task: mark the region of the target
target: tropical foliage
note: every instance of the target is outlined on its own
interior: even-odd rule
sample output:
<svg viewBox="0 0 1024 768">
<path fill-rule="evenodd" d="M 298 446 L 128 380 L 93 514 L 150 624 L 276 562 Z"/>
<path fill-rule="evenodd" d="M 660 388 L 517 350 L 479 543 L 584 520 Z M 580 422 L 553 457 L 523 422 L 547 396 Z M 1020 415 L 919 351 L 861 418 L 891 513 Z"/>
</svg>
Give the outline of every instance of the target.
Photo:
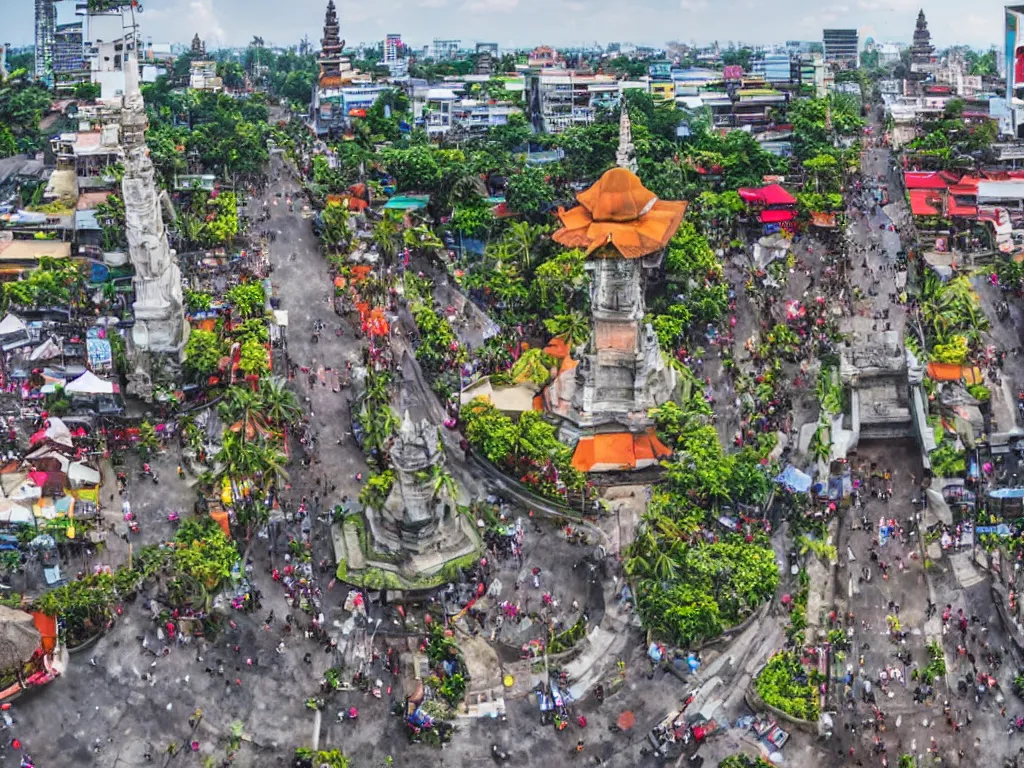
<svg viewBox="0 0 1024 768">
<path fill-rule="evenodd" d="M 792 652 L 780 652 L 771 658 L 758 674 L 754 682 L 754 688 L 764 703 L 798 719 L 816 721 L 820 714 L 818 684 L 824 681 L 819 673 L 805 669 L 797 655 Z"/>
<path fill-rule="evenodd" d="M 542 494 L 561 500 L 570 492 L 581 492 L 585 481 L 584 475 L 571 465 L 572 451 L 557 438 L 555 428 L 534 411 L 525 412 L 516 423 L 500 412 L 485 398 L 476 398 L 461 409 L 460 416 L 467 440 L 484 458 L 517 477 L 523 483 Z"/>
</svg>

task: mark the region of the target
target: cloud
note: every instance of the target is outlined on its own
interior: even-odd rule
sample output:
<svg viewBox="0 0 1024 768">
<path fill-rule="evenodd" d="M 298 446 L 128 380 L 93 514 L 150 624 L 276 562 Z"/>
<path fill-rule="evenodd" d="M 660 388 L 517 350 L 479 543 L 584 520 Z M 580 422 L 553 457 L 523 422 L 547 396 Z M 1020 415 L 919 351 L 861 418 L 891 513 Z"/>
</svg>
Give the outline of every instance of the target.
<svg viewBox="0 0 1024 768">
<path fill-rule="evenodd" d="M 519 4 L 519 0 L 469 0 L 462 5 L 462 9 L 471 13 L 478 14 L 501 13 L 510 13 L 516 9 Z"/>
<path fill-rule="evenodd" d="M 206 42 L 209 48 L 211 43 L 221 44 L 226 41 L 225 31 L 218 20 L 213 5 L 213 0 L 189 0 L 188 5 L 188 19 L 199 35 Z"/>
<path fill-rule="evenodd" d="M 680 7 L 683 11 L 692 13 L 704 10 L 709 6 L 708 0 L 680 0 Z"/>
<path fill-rule="evenodd" d="M 574 13 L 580 13 L 586 10 L 586 5 L 581 2 L 577 2 L 574 0 L 570 0 L 563 3 L 564 7 L 568 10 Z"/>
<path fill-rule="evenodd" d="M 902 13 L 919 10 L 919 0 L 858 0 L 857 7 L 860 11 L 873 12 L 881 11 Z"/>
<path fill-rule="evenodd" d="M 446 7 L 448 4 L 448 0 L 421 0 L 418 3 L 419 7 L 430 9 L 436 9 Z"/>
</svg>

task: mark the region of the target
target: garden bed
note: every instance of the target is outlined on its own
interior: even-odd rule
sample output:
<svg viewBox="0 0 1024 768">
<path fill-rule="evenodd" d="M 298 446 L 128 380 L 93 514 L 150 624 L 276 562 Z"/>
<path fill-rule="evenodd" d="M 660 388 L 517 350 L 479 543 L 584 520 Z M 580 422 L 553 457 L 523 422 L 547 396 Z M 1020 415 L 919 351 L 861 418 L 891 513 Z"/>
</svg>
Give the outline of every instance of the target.
<svg viewBox="0 0 1024 768">
<path fill-rule="evenodd" d="M 818 685 L 824 680 L 816 670 L 808 670 L 796 653 L 784 651 L 774 655 L 762 668 L 751 683 L 750 693 L 755 694 L 757 699 L 774 714 L 784 715 L 789 722 L 815 724 L 820 714 Z"/>
</svg>

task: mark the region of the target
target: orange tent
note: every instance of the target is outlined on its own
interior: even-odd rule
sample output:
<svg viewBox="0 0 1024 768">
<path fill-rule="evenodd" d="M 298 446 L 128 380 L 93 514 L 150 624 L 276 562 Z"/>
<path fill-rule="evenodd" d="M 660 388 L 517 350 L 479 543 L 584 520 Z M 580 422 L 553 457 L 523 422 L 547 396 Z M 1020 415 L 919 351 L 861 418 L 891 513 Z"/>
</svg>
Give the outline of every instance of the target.
<svg viewBox="0 0 1024 768">
<path fill-rule="evenodd" d="M 41 647 L 44 652 L 48 654 L 52 652 L 56 645 L 58 636 L 57 631 L 56 618 L 40 612 L 33 612 L 32 615 L 35 628 L 39 631 L 41 638 Z"/>
<path fill-rule="evenodd" d="M 671 450 L 658 439 L 653 428 L 642 433 L 634 434 L 626 432 L 606 433 L 582 437 L 577 444 L 572 461 L 573 466 L 582 472 L 627 470 L 648 467 L 671 455 Z"/>
<path fill-rule="evenodd" d="M 209 513 L 211 518 L 220 526 L 226 536 L 230 538 L 231 534 L 230 529 L 229 517 L 227 512 L 222 510 L 214 510 Z"/>
</svg>

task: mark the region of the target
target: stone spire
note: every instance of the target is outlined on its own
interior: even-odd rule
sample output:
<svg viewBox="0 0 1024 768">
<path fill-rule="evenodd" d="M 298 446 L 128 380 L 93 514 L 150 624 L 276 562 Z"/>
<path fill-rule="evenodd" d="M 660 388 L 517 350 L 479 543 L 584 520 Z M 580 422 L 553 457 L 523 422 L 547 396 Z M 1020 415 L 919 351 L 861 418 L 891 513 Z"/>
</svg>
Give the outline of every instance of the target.
<svg viewBox="0 0 1024 768">
<path fill-rule="evenodd" d="M 927 64 L 931 62 L 931 58 L 934 48 L 931 44 L 930 39 L 930 34 L 925 16 L 922 8 L 917 18 L 916 26 L 913 38 L 913 44 L 911 50 L 911 59 L 912 63 L 923 64 Z"/>
<path fill-rule="evenodd" d="M 193 38 L 191 44 L 191 54 L 196 57 L 205 57 L 206 55 L 205 43 L 200 40 L 198 33 L 196 33 Z"/>
<path fill-rule="evenodd" d="M 325 18 L 323 36 L 321 40 L 321 50 L 319 60 L 321 68 L 321 77 L 339 74 L 341 69 L 340 65 L 345 41 L 341 39 L 339 33 L 340 27 L 338 21 L 334 0 L 329 0 L 326 11 Z"/>
<path fill-rule="evenodd" d="M 619 142 L 616 157 L 617 166 L 628 170 L 635 174 L 638 169 L 635 150 L 631 135 L 631 124 L 627 106 L 623 103 L 620 110 Z"/>
<path fill-rule="evenodd" d="M 133 278 L 135 323 L 132 329 L 133 372 L 129 376 L 128 392 L 147 399 L 151 396 L 156 357 L 163 358 L 161 369 L 173 373 L 180 364 L 189 329 L 184 317 L 181 277 L 174 253 L 169 247 L 161 213 L 161 197 L 157 190 L 154 168 L 144 139 L 148 123 L 140 87 L 137 53 L 133 42 L 125 52 L 124 66 L 125 88 L 121 113 L 122 138 L 124 153 L 124 173 L 122 184 L 130 262 L 136 271 Z"/>
</svg>

